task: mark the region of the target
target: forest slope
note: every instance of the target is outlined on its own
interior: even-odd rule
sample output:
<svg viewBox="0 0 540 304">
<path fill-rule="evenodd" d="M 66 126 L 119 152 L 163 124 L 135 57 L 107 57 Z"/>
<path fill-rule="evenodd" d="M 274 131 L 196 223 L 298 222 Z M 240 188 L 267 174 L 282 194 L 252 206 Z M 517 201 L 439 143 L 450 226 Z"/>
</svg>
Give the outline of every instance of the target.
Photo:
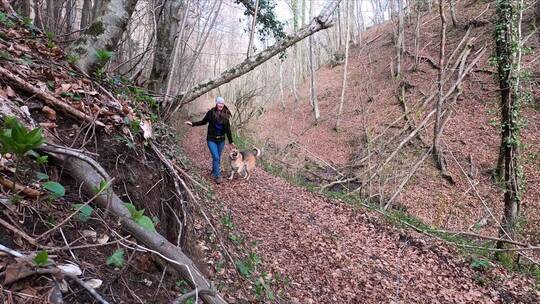
<svg viewBox="0 0 540 304">
<path fill-rule="evenodd" d="M 253 270 L 245 274 L 248 279 L 263 283 L 271 292 L 262 291 L 255 302 L 275 303 L 270 294 L 287 303 L 410 303 L 538 303 L 540 296 L 535 289 L 534 279 L 521 276 L 498 267 L 483 270 L 472 268 L 468 261 L 458 255 L 454 249 L 421 235 L 394 228 L 378 215 L 293 185 L 257 167 L 249 181 L 238 178 L 213 187 L 215 195 L 205 208 L 211 211 L 214 222 L 220 221 L 221 238 L 232 240 L 228 246 L 238 262 L 245 255 L 260 257 Z M 184 138 L 183 146 L 187 156 L 192 160 L 194 169 L 208 180 L 212 179 L 210 172 L 210 154 L 206 152 L 204 128 L 190 129 Z M 232 284 L 223 290 L 230 300 L 246 298 L 246 294 L 236 285 Z M 218 268 L 213 279 L 233 283 L 225 278 L 231 276 Z M 211 265 L 219 265 L 220 259 L 215 256 L 206 262 Z M 246 253 L 236 253 L 241 247 Z"/>
<path fill-rule="evenodd" d="M 414 17 L 406 22 L 403 78 L 397 81 L 390 73 L 395 54 L 391 22 L 371 28 L 364 33 L 361 44 L 351 47 L 349 66 L 349 81 L 346 89 L 342 131 L 337 133 L 333 130 L 341 92 L 343 65 L 333 68 L 324 66 L 317 71 L 317 95 L 321 111 L 321 122 L 315 126 L 309 102 L 309 85 L 308 81 L 299 89 L 300 101 L 296 104 L 291 93 L 286 100 L 286 110 L 281 110 L 278 101 L 257 122 L 249 134 L 267 149 L 280 154 L 274 163 L 286 167 L 291 171 L 303 171 L 306 179 L 323 185 L 334 179 L 322 180 L 305 170 L 305 159 L 313 159 L 320 164 L 321 159 L 351 176 L 366 176 L 372 172 L 409 132 L 399 133 L 406 128 L 403 119 L 396 125 L 390 125 L 404 113 L 398 94 L 401 85 L 405 86 L 405 102 L 410 112 L 409 119 L 418 124 L 426 113 L 434 107 L 432 102 L 424 110 L 418 106 L 437 89 L 437 70 L 440 42 L 440 20 L 437 12 L 421 16 L 419 47 L 421 58 L 419 66 L 414 69 Z M 447 57 L 456 48 L 470 27 L 470 35 L 473 39 L 473 48 L 467 63 L 471 62 L 482 47 L 487 45 L 487 51 L 465 79 L 461 95 L 450 108 L 451 114 L 443 135 L 443 147 L 447 156 L 449 170 L 456 184 L 451 184 L 440 176 L 431 157 L 422 165 L 398 197 L 397 206 L 430 225 L 452 230 L 468 230 L 496 236 L 504 205 L 502 190 L 493 182 L 492 171 L 496 164 L 500 142 L 499 94 L 493 67 L 488 63 L 495 44 L 492 40 L 494 11 L 492 3 L 466 2 L 457 6 L 459 26 L 448 26 L 446 49 Z M 530 88 L 534 98 L 523 106 L 523 115 L 528 124 L 522 131 L 524 145 L 521 154 L 526 180 L 526 188 L 521 210 L 520 235 L 531 243 L 540 243 L 540 182 L 540 104 L 537 72 L 540 64 L 537 58 L 540 45 L 535 35 L 526 44 L 533 52 L 524 56 L 524 67 L 532 72 Z M 365 186 L 362 193 L 373 201 L 385 203 L 432 141 L 433 127 L 432 123 L 419 134 L 421 138 L 406 145 L 375 179 Z M 532 12 L 526 11 L 523 22 L 524 36 L 530 34 L 533 17 Z M 357 188 L 357 184 L 343 185 L 350 190 Z"/>
</svg>

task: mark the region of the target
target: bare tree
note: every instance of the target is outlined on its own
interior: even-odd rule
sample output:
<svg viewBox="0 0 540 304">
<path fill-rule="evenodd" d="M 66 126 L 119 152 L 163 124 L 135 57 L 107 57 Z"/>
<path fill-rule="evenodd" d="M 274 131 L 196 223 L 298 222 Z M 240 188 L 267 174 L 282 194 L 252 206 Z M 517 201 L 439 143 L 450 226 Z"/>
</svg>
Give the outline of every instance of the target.
<svg viewBox="0 0 540 304">
<path fill-rule="evenodd" d="M 18 0 L 20 1 L 17 1 L 13 4 L 13 8 L 17 11 L 21 13 L 25 16 L 30 16 L 31 12 L 31 1 L 29 0 Z"/>
<path fill-rule="evenodd" d="M 339 128 L 341 116 L 343 111 L 343 107 L 345 95 L 345 90 L 347 83 L 347 76 L 348 66 L 349 52 L 350 26 L 350 22 L 348 22 L 349 16 L 349 5 L 347 5 L 346 8 L 346 20 L 347 18 L 346 27 L 346 42 L 347 42 L 345 46 L 345 59 L 343 77 L 341 95 L 340 103 L 337 115 L 336 125 L 335 126 L 335 130 L 337 131 L 341 130 Z"/>
<path fill-rule="evenodd" d="M 415 24 L 414 45 L 414 69 L 417 69 L 419 64 L 420 40 L 420 36 L 421 16 L 421 8 L 420 3 L 419 1 L 415 1 L 416 5 L 416 20 Z"/>
<path fill-rule="evenodd" d="M 80 31 L 86 28 L 90 22 L 91 14 L 91 0 L 83 0 L 83 4 L 81 12 Z"/>
<path fill-rule="evenodd" d="M 449 0 L 450 7 L 450 11 L 452 22 L 454 27 L 456 27 L 458 23 L 456 16 L 456 10 L 455 6 L 456 4 L 456 0 Z"/>
<path fill-rule="evenodd" d="M 279 77 L 280 93 L 281 109 L 284 110 L 285 110 L 285 101 L 283 85 L 283 61 L 281 60 L 279 60 Z"/>
<path fill-rule="evenodd" d="M 311 20 L 307 25 L 296 32 L 285 37 L 259 53 L 248 58 L 239 64 L 228 69 L 218 76 L 202 82 L 194 86 L 190 89 L 178 95 L 169 113 L 175 112 L 184 104 L 191 102 L 205 93 L 245 74 L 260 65 L 289 47 L 318 31 L 328 28 L 332 25 L 332 15 L 335 9 L 341 0 L 329 0 L 319 15 Z"/>
<path fill-rule="evenodd" d="M 501 141 L 498 168 L 498 177 L 502 179 L 505 205 L 503 220 L 499 235 L 503 239 L 513 239 L 515 232 L 515 228 L 518 219 L 521 200 L 521 192 L 523 173 L 519 163 L 520 127 L 520 103 L 521 93 L 520 84 L 521 62 L 521 29 L 522 13 L 521 9 L 523 1 L 502 0 L 497 2 L 496 12 L 497 16 L 495 23 L 495 34 L 496 52 L 498 67 L 499 90 L 501 95 Z M 501 248 L 504 243 L 498 242 L 497 246 Z"/>
<path fill-rule="evenodd" d="M 148 83 L 148 88 L 153 91 L 161 93 L 166 89 L 166 81 L 171 70 L 175 66 L 171 65 L 171 61 L 175 47 L 175 38 L 177 37 L 178 31 L 182 31 L 183 29 L 179 28 L 181 19 L 181 12 L 182 0 L 169 0 L 158 4 L 154 9 L 160 11 L 157 15 L 156 41 L 153 62 L 149 80 Z"/>
<path fill-rule="evenodd" d="M 295 102 L 298 102 L 298 96 L 297 83 L 296 82 L 298 78 L 298 63 L 299 59 L 298 52 L 298 46 L 295 44 L 293 47 L 293 71 L 292 80 L 293 84 L 292 89 Z M 296 32 L 298 29 L 298 5 L 297 0 L 291 0 L 291 7 L 293 15 L 293 30 Z"/>
<path fill-rule="evenodd" d="M 170 72 L 168 76 L 164 99 L 163 103 L 167 105 L 169 97 L 171 95 L 172 85 L 176 75 L 177 68 L 176 68 L 180 59 L 181 49 L 181 44 L 183 43 L 187 18 L 188 17 L 191 0 L 187 0 L 184 8 L 180 26 L 180 33 L 176 39 L 175 46 L 173 52 L 173 59 L 171 65 Z"/>
<path fill-rule="evenodd" d="M 440 145 L 440 141 L 442 134 L 442 130 L 444 98 L 443 86 L 445 75 L 445 65 L 444 61 L 445 55 L 446 31 L 446 18 L 445 16 L 443 0 L 439 0 L 439 7 L 441 23 L 440 38 L 441 36 L 441 43 L 439 55 L 438 91 L 438 99 L 436 105 L 436 111 L 434 132 L 433 139 L 433 155 L 438 168 L 444 173 L 446 172 L 446 162 Z"/>
<path fill-rule="evenodd" d="M 397 79 L 401 78 L 401 64 L 404 46 L 404 13 L 403 0 L 398 0 L 398 17 L 397 38 L 395 42 L 396 56 L 396 71 L 395 75 Z"/>
<path fill-rule="evenodd" d="M 315 74 L 313 55 L 313 36 L 315 35 L 310 35 L 308 39 L 309 41 L 309 59 L 311 86 L 310 90 L 311 94 L 311 106 L 312 104 L 315 120 L 315 122 L 318 123 L 320 116 L 319 107 L 318 105 L 316 89 Z M 310 3 L 309 15 L 311 19 L 313 12 L 313 2 Z"/>
<path fill-rule="evenodd" d="M 252 22 L 251 28 L 249 41 L 247 53 L 247 57 L 251 56 L 252 50 L 253 39 L 256 27 L 257 17 L 258 12 L 259 8 L 259 4 L 260 0 L 256 0 L 255 9 Z"/>
</svg>

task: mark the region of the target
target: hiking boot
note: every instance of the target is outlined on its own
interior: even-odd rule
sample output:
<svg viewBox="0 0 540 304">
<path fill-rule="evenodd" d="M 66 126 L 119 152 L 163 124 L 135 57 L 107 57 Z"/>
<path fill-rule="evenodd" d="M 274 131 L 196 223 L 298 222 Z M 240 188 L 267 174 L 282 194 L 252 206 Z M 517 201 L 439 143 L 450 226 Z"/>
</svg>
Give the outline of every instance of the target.
<svg viewBox="0 0 540 304">
<path fill-rule="evenodd" d="M 221 184 L 223 182 L 223 178 L 221 176 L 219 177 L 215 177 L 215 180 L 216 184 Z"/>
</svg>

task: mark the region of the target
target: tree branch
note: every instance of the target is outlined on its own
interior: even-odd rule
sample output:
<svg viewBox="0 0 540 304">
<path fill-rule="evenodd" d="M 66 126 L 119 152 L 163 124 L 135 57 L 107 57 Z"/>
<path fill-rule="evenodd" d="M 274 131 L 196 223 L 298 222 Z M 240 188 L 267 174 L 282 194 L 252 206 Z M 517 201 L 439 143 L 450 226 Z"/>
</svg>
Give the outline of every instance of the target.
<svg viewBox="0 0 540 304">
<path fill-rule="evenodd" d="M 241 63 L 225 71 L 216 77 L 202 82 L 194 86 L 188 90 L 179 94 L 167 110 L 167 119 L 173 113 L 179 110 L 181 106 L 189 103 L 206 93 L 247 73 L 286 49 L 291 46 L 309 36 L 319 31 L 330 27 L 333 13 L 341 0 L 330 0 L 318 16 L 312 19 L 312 21 L 297 32 L 287 36 L 268 48 L 259 53 L 249 57 Z"/>
</svg>

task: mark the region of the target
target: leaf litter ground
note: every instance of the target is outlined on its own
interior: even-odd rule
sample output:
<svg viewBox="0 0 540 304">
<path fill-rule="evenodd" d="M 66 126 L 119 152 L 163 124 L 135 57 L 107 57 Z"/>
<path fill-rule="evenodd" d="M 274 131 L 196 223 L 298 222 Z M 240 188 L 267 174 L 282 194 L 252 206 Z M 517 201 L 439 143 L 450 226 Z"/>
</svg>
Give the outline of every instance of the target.
<svg viewBox="0 0 540 304">
<path fill-rule="evenodd" d="M 497 267 L 482 271 L 473 270 L 468 261 L 456 255 L 454 250 L 430 240 L 391 227 L 378 217 L 339 201 L 333 200 L 292 185 L 282 179 L 257 168 L 249 181 L 237 179 L 213 186 L 216 201 L 230 212 L 232 221 L 249 243 L 255 243 L 254 251 L 262 257 L 263 268 L 270 273 L 278 273 L 288 278 L 289 282 L 284 288 L 285 302 L 302 303 L 431 303 L 535 303 L 540 299 L 533 280 L 509 273 Z M 204 128 L 189 130 L 184 140 L 184 149 L 196 168 L 201 169 L 210 180 L 210 156 L 204 143 Z"/>
</svg>

